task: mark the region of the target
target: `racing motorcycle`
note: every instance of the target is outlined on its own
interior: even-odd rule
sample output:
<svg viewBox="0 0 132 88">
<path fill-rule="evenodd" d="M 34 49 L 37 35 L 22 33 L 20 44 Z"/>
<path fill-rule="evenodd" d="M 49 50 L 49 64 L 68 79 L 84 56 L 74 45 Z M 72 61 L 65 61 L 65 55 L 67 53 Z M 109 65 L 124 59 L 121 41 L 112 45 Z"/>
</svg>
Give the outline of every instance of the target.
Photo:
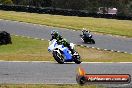
<svg viewBox="0 0 132 88">
<path fill-rule="evenodd" d="M 81 38 L 84 42 L 85 43 L 95 44 L 95 42 L 92 35 L 89 33 L 85 34 L 87 35 L 83 35 L 81 34 L 80 36 Z"/>
<path fill-rule="evenodd" d="M 58 46 L 57 41 L 58 40 L 54 39 L 50 41 L 49 44 L 48 51 L 51 52 L 52 52 L 54 58 L 58 63 L 63 64 L 65 62 L 73 62 L 73 60 L 76 64 L 80 64 L 81 63 L 80 56 L 76 51 L 74 55 L 72 55 L 70 50 L 66 47 L 62 46 L 64 45 L 59 45 Z M 73 49 L 74 48 L 74 44 L 72 43 L 70 43 L 71 48 Z"/>
</svg>

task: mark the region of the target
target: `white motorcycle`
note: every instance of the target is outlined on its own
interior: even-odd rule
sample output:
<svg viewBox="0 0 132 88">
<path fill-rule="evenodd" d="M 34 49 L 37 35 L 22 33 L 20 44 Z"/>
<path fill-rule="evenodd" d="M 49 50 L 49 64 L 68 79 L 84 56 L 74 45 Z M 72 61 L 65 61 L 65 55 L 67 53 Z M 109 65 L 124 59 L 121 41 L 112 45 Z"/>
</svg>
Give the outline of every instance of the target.
<svg viewBox="0 0 132 88">
<path fill-rule="evenodd" d="M 76 64 L 80 64 L 81 63 L 80 56 L 76 51 L 74 55 L 72 55 L 70 50 L 66 47 L 62 46 L 64 45 L 59 45 L 58 46 L 57 41 L 58 40 L 54 39 L 50 41 L 49 44 L 48 51 L 51 52 L 52 52 L 54 58 L 58 63 L 63 64 L 65 62 L 73 62 L 73 60 Z M 74 48 L 74 44 L 72 43 L 70 43 L 71 48 L 73 49 Z"/>
</svg>

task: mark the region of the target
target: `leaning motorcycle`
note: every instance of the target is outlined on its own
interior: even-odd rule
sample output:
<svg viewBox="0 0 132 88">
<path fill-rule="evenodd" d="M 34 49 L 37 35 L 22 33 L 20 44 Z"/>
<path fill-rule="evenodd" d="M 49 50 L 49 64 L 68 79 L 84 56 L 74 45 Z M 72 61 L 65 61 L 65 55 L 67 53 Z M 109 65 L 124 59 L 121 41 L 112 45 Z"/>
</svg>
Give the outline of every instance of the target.
<svg viewBox="0 0 132 88">
<path fill-rule="evenodd" d="M 85 35 L 80 35 L 81 38 L 84 42 L 85 43 L 95 44 L 95 42 L 92 35 L 90 34 L 86 34 L 88 35 L 83 36 Z"/>
<path fill-rule="evenodd" d="M 51 52 L 52 52 L 54 58 L 58 63 L 63 64 L 65 62 L 73 62 L 73 60 L 76 64 L 80 64 L 81 63 L 80 56 L 76 51 L 74 55 L 72 55 L 70 50 L 66 47 L 62 46 L 64 45 L 59 45 L 58 46 L 57 41 L 58 40 L 54 39 L 50 41 L 49 44 L 48 51 Z M 74 44 L 72 43 L 70 43 L 71 48 L 73 49 L 74 48 Z"/>
</svg>

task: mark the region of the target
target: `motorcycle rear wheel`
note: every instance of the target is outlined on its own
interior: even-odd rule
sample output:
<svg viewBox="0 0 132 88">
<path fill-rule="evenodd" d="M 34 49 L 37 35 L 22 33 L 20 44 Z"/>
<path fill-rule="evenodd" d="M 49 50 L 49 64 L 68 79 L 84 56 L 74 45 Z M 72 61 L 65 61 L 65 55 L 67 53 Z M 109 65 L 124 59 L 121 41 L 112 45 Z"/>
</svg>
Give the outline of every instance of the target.
<svg viewBox="0 0 132 88">
<path fill-rule="evenodd" d="M 92 38 L 91 40 L 91 44 L 95 44 L 95 42 Z"/>
<path fill-rule="evenodd" d="M 81 55 L 75 55 L 74 57 L 73 55 L 74 61 L 76 64 L 80 64 L 81 63 L 80 56 Z"/>
</svg>

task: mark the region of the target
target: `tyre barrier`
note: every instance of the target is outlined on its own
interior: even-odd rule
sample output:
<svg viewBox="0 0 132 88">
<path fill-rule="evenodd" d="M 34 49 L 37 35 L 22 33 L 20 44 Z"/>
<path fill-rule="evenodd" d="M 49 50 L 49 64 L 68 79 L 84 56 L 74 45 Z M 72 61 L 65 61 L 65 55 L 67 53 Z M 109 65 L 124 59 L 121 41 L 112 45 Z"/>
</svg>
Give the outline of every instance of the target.
<svg viewBox="0 0 132 88">
<path fill-rule="evenodd" d="M 0 31 L 0 45 L 12 44 L 11 38 L 10 34 L 5 31 Z"/>
</svg>

